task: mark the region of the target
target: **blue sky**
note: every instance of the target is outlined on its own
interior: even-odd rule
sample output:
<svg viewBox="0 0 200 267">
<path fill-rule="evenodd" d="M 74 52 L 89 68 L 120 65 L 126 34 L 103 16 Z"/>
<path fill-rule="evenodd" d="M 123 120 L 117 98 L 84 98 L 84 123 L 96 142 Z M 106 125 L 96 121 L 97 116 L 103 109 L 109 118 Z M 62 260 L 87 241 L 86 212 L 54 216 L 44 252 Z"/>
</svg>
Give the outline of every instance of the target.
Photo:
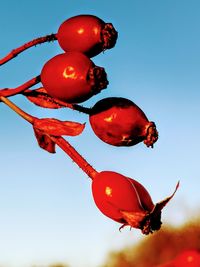
<svg viewBox="0 0 200 267">
<path fill-rule="evenodd" d="M 20 96 L 12 97 L 13 101 L 26 111 L 38 117 L 55 117 L 62 120 L 72 120 L 86 123 L 86 127 L 82 135 L 68 139 L 75 148 L 98 170 L 109 170 L 116 171 L 140 181 L 150 192 L 155 203 L 172 193 L 177 181 L 181 180 L 181 185 L 176 195 L 163 212 L 163 223 L 179 224 L 198 214 L 200 177 L 199 171 L 200 93 L 200 56 L 199 49 L 200 45 L 199 14 L 200 3 L 196 0 L 182 0 L 154 1 L 140 0 L 108 1 L 68 0 L 52 1 L 20 1 L 2 0 L 0 7 L 1 40 L 0 49 L 0 57 L 4 56 L 13 49 L 32 39 L 56 32 L 60 24 L 71 16 L 86 13 L 96 15 L 107 22 L 111 22 L 119 32 L 119 36 L 116 47 L 92 59 L 97 65 L 105 67 L 108 74 L 109 84 L 108 89 L 83 104 L 89 108 L 100 99 L 110 96 L 122 96 L 130 99 L 143 109 L 149 119 L 156 122 L 160 138 L 153 149 L 148 149 L 142 144 L 126 148 L 118 148 L 107 145 L 96 138 L 89 125 L 87 116 L 70 110 L 46 110 L 36 107 Z M 136 242 L 142 237 L 138 230 L 124 229 L 121 234 L 118 230 L 119 225 L 102 215 L 96 208 L 91 195 L 90 180 L 59 148 L 55 155 L 48 154 L 37 146 L 31 127 L 19 117 L 2 104 L 0 104 L 0 137 L 1 141 L 0 160 L 0 265 L 7 267 L 28 267 L 32 265 L 44 266 L 53 262 L 67 262 L 72 267 L 95 267 L 101 264 L 110 250 L 117 249 Z M 44 63 L 53 56 L 62 52 L 56 42 L 30 49 L 2 67 L 0 74 L 1 88 L 17 86 L 39 74 Z"/>
</svg>

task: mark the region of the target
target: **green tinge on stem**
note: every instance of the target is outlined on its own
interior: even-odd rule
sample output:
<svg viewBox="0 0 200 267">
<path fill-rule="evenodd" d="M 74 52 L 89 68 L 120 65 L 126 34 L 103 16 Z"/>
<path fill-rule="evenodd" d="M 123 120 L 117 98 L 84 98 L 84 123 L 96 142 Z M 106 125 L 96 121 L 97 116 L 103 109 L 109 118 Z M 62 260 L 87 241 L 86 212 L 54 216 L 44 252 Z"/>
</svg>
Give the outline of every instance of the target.
<svg viewBox="0 0 200 267">
<path fill-rule="evenodd" d="M 25 112 L 4 96 L 0 96 L 0 100 L 6 104 L 8 106 L 19 115 L 27 121 L 32 124 L 34 120 L 34 117 L 29 114 Z"/>
</svg>

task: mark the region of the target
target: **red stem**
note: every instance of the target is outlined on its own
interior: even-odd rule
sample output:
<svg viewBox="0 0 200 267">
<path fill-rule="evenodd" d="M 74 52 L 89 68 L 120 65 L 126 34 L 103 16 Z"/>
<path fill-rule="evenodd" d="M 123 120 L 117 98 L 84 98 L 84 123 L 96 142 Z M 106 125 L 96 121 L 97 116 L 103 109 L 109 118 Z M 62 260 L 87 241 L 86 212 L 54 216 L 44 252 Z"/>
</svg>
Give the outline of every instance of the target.
<svg viewBox="0 0 200 267">
<path fill-rule="evenodd" d="M 31 87 L 35 85 L 40 82 L 40 76 L 37 76 L 35 77 L 21 85 L 15 88 L 4 89 L 0 90 L 0 96 L 9 97 L 9 96 L 13 96 L 17 94 L 21 93 Z"/>
<path fill-rule="evenodd" d="M 22 52 L 29 48 L 45 42 L 48 42 L 57 40 L 57 38 L 56 34 L 52 34 L 50 35 L 46 35 L 48 36 L 41 37 L 34 39 L 33 40 L 28 42 L 21 46 L 13 50 L 3 58 L 1 59 L 0 60 L 0 65 L 2 65 L 9 61 L 15 57 Z"/>
<path fill-rule="evenodd" d="M 71 109 L 74 110 L 84 113 L 89 115 L 91 112 L 91 108 L 88 108 L 77 104 L 73 104 L 67 103 L 58 99 L 54 99 L 54 101 L 60 105 Z"/>
<path fill-rule="evenodd" d="M 48 137 L 60 147 L 63 151 L 67 153 L 70 158 L 84 171 L 91 179 L 95 179 L 94 178 L 98 173 L 80 154 L 76 151 L 74 147 L 67 142 L 63 137 L 59 136 L 58 137 L 47 134 Z M 0 100 L 3 102 L 14 111 L 23 118 L 30 123 L 33 124 L 34 122 L 35 117 L 34 117 L 29 114 L 25 112 L 4 96 L 0 96 Z"/>
<path fill-rule="evenodd" d="M 34 96 L 34 91 L 37 92 L 38 92 L 38 97 L 40 96 L 47 99 L 47 100 L 57 104 L 61 107 L 63 107 L 70 108 L 70 109 L 78 111 L 89 115 L 91 112 L 91 108 L 89 108 L 76 104 L 68 103 L 55 98 L 50 97 L 44 88 L 42 87 L 41 87 L 34 90 L 28 90 L 28 89 L 22 92 L 22 94 L 28 98 L 29 97 Z M 44 89 L 44 91 L 41 91 L 39 92 L 40 89 Z"/>
<path fill-rule="evenodd" d="M 99 173 L 77 152 L 73 146 L 62 137 L 60 136 L 61 137 L 50 136 L 50 137 L 62 150 L 68 154 L 68 156 L 82 169 L 93 181 L 94 177 Z"/>
</svg>

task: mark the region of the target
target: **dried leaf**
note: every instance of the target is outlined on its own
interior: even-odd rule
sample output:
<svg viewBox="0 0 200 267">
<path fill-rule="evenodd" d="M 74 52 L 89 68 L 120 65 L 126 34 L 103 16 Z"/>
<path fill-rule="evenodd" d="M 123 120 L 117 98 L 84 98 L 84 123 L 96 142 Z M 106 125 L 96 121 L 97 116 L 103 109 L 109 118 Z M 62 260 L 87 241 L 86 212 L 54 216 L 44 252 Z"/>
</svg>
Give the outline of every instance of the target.
<svg viewBox="0 0 200 267">
<path fill-rule="evenodd" d="M 55 136 L 63 136 L 61 135 L 75 136 L 81 134 L 85 126 L 85 124 L 78 123 L 76 122 L 66 121 L 62 121 L 52 118 L 46 118 L 42 119 L 35 119 L 33 125 L 34 129 L 38 129 L 44 133 Z"/>
<path fill-rule="evenodd" d="M 63 105 L 47 94 L 46 90 L 43 88 L 38 88 L 40 89 L 32 90 L 27 90 L 24 92 L 23 93 L 27 98 L 30 101 L 36 105 L 45 108 L 56 109 L 65 107 L 64 103 Z"/>
<path fill-rule="evenodd" d="M 180 184 L 180 182 L 178 182 L 176 186 L 175 190 L 172 195 L 157 203 L 156 204 L 154 208 L 151 212 L 152 213 L 156 213 L 160 212 L 173 197 L 175 194 Z"/>
<path fill-rule="evenodd" d="M 161 212 L 162 210 L 168 202 L 172 199 L 176 192 L 179 186 L 179 181 L 176 186 L 175 190 L 172 195 L 166 198 L 155 205 L 151 212 L 143 210 L 139 212 L 131 211 L 126 211 L 120 210 L 120 211 L 125 222 L 120 228 L 121 229 L 126 226 L 130 226 L 134 228 L 138 228 L 141 229 L 142 233 L 146 235 L 160 229 L 162 223 L 161 220 Z"/>
<path fill-rule="evenodd" d="M 55 148 L 55 144 L 51 139 L 50 137 L 46 135 L 42 132 L 39 130 L 34 128 L 34 132 L 39 145 L 41 148 L 49 152 L 50 153 L 56 153 Z"/>
</svg>

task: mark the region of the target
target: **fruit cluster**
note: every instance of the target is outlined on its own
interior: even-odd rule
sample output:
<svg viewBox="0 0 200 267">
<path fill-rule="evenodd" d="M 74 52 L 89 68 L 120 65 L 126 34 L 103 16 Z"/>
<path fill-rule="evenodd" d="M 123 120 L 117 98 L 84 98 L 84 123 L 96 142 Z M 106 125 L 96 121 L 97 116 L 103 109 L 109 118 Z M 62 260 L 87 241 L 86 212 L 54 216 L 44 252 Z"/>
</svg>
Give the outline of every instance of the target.
<svg viewBox="0 0 200 267">
<path fill-rule="evenodd" d="M 106 171 L 98 172 L 61 136 L 66 135 L 74 136 L 80 134 L 83 130 L 85 126 L 77 122 L 67 121 L 62 121 L 52 118 L 46 118 L 40 119 L 32 116 L 26 113 L 7 98 L 17 94 L 22 94 L 33 103 L 44 108 L 61 108 L 66 107 L 86 113 L 89 117 L 90 125 L 96 136 L 109 145 L 118 146 L 132 146 L 141 142 L 145 143 L 147 147 L 152 147 L 158 138 L 158 133 L 154 122 L 149 121 L 144 112 L 134 103 L 128 99 L 120 97 L 111 97 L 102 99 L 95 104 L 92 108 L 88 108 L 78 105 L 99 93 L 107 87 L 108 83 L 106 71 L 103 67 L 96 66 L 91 58 L 108 49 L 114 47 L 117 40 L 118 34 L 111 23 L 106 23 L 98 17 L 91 15 L 79 15 L 70 18 L 63 22 L 59 28 L 57 33 L 36 39 L 14 50 L 5 57 L 0 60 L 1 65 L 10 60 L 26 49 L 40 43 L 57 40 L 64 53 L 55 56 L 45 63 L 39 75 L 15 89 L 2 89 L 0 92 L 0 100 L 11 108 L 27 121 L 32 124 L 36 138 L 40 147 L 51 153 L 55 153 L 55 149 L 56 145 L 60 146 L 82 169 L 92 180 L 92 190 L 95 203 L 102 213 L 114 220 L 122 224 L 121 228 L 128 225 L 132 227 L 140 229 L 144 234 L 148 234 L 160 229 L 161 223 L 161 211 L 173 196 L 177 189 L 178 184 L 174 193 L 162 201 L 154 205 L 152 200 L 146 189 L 137 181 L 112 171 Z M 43 87 L 32 90 L 28 89 L 40 81 Z"/>
</svg>

